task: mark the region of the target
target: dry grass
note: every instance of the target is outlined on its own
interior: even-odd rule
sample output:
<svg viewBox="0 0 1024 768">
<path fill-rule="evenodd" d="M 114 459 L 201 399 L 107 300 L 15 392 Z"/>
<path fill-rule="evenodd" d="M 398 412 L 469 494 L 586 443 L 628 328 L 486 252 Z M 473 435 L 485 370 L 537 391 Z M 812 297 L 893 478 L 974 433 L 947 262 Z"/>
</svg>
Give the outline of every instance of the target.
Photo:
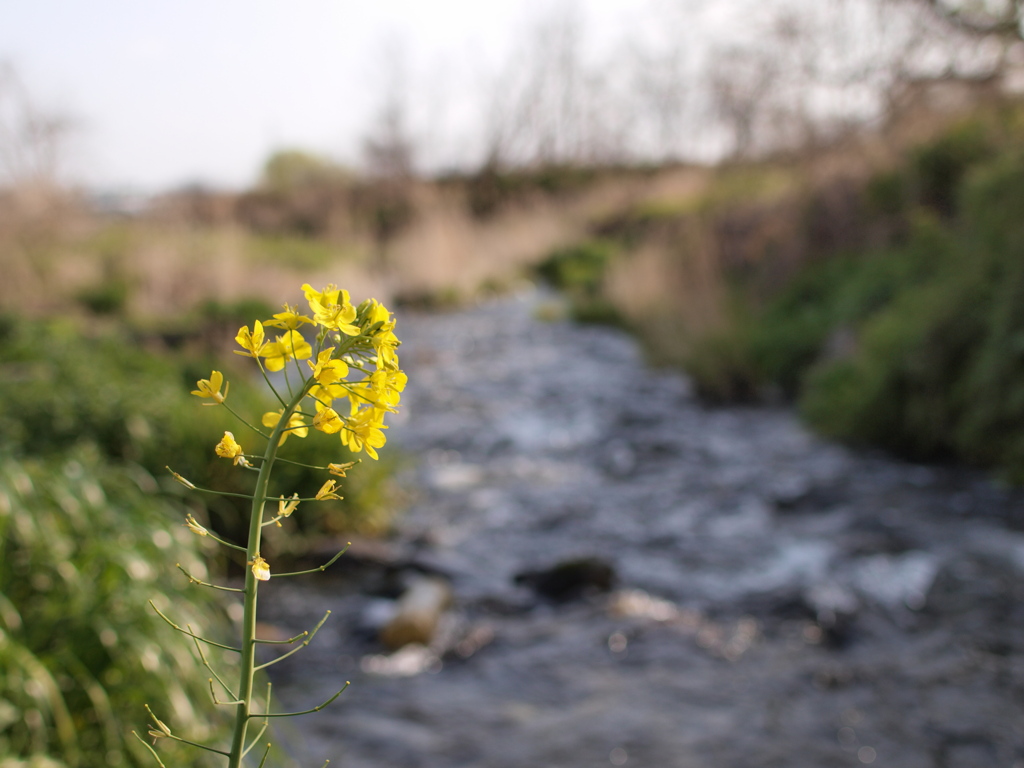
<svg viewBox="0 0 1024 768">
<path fill-rule="evenodd" d="M 289 259 L 288 250 L 224 220 L 197 226 L 180 217 L 102 218 L 88 213 L 81 202 L 64 195 L 13 194 L 0 198 L 0 269 L 6 277 L 0 284 L 0 311 L 35 314 L 68 312 L 82 292 L 102 290 L 119 281 L 127 287 L 126 315 L 141 320 L 175 317 L 210 299 L 225 303 L 259 297 L 274 305 L 293 295 L 296 284 L 344 284 L 355 298 L 373 296 L 386 302 L 402 297 L 445 294 L 471 297 L 484 286 L 499 286 L 520 275 L 549 252 L 585 237 L 594 223 L 616 210 L 648 201 L 676 200 L 704 186 L 707 172 L 674 169 L 646 178 L 608 176 L 575 194 L 514 204 L 483 220 L 470 215 L 461 189 L 420 183 L 410 191 L 414 212 L 410 223 L 382 244 L 366 233 L 350 232 L 345 239 L 316 241 L 317 258 Z"/>
<path fill-rule="evenodd" d="M 802 199 L 821 197 L 823 220 L 831 219 L 845 203 L 840 197 L 830 202 L 826 193 L 836 179 L 862 179 L 891 162 L 910 141 L 949 122 L 926 110 L 896 120 L 876 136 L 857 136 L 827 152 L 779 163 L 715 170 L 689 167 L 666 168 L 650 175 L 599 173 L 592 183 L 570 194 L 519 201 L 484 219 L 471 216 L 463 188 L 421 182 L 406 191 L 413 210 L 410 222 L 384 242 L 355 229 L 316 242 L 315 258 L 291 259 L 285 249 L 272 247 L 222 214 L 202 225 L 188 224 L 186 218 L 147 218 L 114 221 L 89 215 L 72 197 L 34 188 L 0 195 L 0 312 L 65 313 L 79 295 L 122 281 L 127 288 L 126 313 L 138 319 L 181 315 L 205 300 L 230 301 L 260 297 L 272 305 L 294 296 L 293 285 L 335 283 L 347 286 L 355 299 L 370 295 L 388 303 L 397 297 L 472 296 L 483 286 L 501 286 L 553 251 L 591 236 L 597 223 L 623 211 L 644 209 L 662 221 L 611 268 L 608 293 L 627 317 L 645 326 L 653 317 L 660 332 L 676 338 L 707 333 L 728 320 L 723 272 L 754 264 L 769 254 L 777 271 L 798 267 L 807 248 L 793 238 Z"/>
</svg>

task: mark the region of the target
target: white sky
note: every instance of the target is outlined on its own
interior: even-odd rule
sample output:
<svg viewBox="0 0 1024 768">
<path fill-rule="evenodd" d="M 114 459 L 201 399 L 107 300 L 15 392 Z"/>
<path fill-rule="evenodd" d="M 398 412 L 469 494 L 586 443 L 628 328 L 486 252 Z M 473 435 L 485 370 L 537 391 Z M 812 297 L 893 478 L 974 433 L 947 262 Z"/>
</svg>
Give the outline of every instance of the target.
<svg viewBox="0 0 1024 768">
<path fill-rule="evenodd" d="M 72 178 L 91 185 L 152 190 L 195 181 L 236 187 L 251 182 L 271 149 L 288 146 L 312 149 L 349 161 L 356 159 L 359 138 L 380 101 L 379 88 L 390 58 L 401 57 L 412 74 L 410 87 L 455 91 L 435 94 L 439 108 L 448 109 L 480 85 L 531 21 L 564 6 L 563 0 L 287 0 L 1 0 L 0 5 L 0 59 L 12 63 L 39 105 L 71 115 L 80 126 L 68 157 Z M 574 4 L 590 36 L 610 39 L 627 27 L 640 25 L 656 0 L 587 0 Z"/>
</svg>

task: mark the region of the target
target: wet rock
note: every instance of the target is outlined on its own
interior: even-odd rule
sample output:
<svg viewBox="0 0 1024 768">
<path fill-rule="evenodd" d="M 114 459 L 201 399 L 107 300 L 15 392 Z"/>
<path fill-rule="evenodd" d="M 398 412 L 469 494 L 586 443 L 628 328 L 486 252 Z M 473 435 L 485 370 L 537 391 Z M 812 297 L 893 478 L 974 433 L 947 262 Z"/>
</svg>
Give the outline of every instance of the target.
<svg viewBox="0 0 1024 768">
<path fill-rule="evenodd" d="M 915 611 L 926 604 L 926 598 L 942 561 L 934 554 L 918 550 L 913 550 L 899 555 L 876 555 L 857 559 L 852 565 L 852 582 L 856 589 L 867 598 L 889 608 L 905 607 Z"/>
<path fill-rule="evenodd" d="M 814 617 L 820 633 L 820 642 L 829 648 L 836 649 L 846 648 L 855 638 L 857 619 L 862 607 L 860 601 L 851 589 L 835 583 L 823 583 L 812 586 L 806 594 L 807 601 L 814 611 Z"/>
<path fill-rule="evenodd" d="M 417 576 L 411 580 L 406 591 L 398 601 L 394 615 L 380 631 L 380 639 L 388 648 L 397 649 L 410 644 L 430 645 L 443 614 L 452 604 L 452 591 L 447 582 L 436 577 Z"/>
<path fill-rule="evenodd" d="M 608 562 L 598 557 L 584 557 L 564 561 L 548 568 L 524 571 L 516 574 L 513 581 L 518 585 L 528 587 L 541 597 L 556 603 L 568 602 L 597 594 L 611 591 L 616 581 L 615 568 Z"/>
<path fill-rule="evenodd" d="M 767 489 L 767 497 L 778 511 L 794 511 L 803 506 L 808 506 L 807 502 L 811 501 L 811 494 L 814 489 L 811 478 L 805 475 L 792 472 L 779 475 L 773 479 Z"/>
</svg>

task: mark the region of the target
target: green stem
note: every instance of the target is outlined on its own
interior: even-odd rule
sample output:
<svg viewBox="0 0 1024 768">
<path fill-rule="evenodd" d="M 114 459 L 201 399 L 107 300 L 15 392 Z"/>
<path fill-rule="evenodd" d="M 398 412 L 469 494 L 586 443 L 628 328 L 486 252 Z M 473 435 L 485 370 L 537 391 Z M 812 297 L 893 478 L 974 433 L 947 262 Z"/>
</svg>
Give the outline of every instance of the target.
<svg viewBox="0 0 1024 768">
<path fill-rule="evenodd" d="M 294 576 L 303 575 L 324 571 L 340 558 L 348 549 L 351 545 L 351 541 L 348 544 L 326 563 L 322 565 L 312 569 L 296 572 L 292 572 L 275 574 L 276 577 Z"/>
<path fill-rule="evenodd" d="M 158 754 L 149 743 L 146 742 L 137 732 L 133 730 L 132 733 L 152 755 L 155 759 L 159 768 L 166 768 L 165 764 L 160 759 Z"/>
<path fill-rule="evenodd" d="M 255 668 L 257 587 L 258 582 L 251 568 L 247 567 L 244 591 L 244 604 L 242 628 L 240 683 L 238 687 L 240 703 L 237 708 L 232 743 L 228 761 L 229 768 L 240 768 L 245 746 L 247 725 L 252 716 L 251 707 Z M 268 499 L 269 481 L 281 438 L 288 426 L 289 419 L 311 386 L 311 380 L 305 383 L 287 405 L 270 435 L 253 494 L 248 542 L 246 552 L 248 564 L 259 555 L 264 507 Z"/>
<path fill-rule="evenodd" d="M 245 419 L 224 402 L 222 405 L 237 419 L 243 423 L 243 424 L 262 437 L 267 438 L 267 435 L 262 430 L 255 426 Z"/>
<path fill-rule="evenodd" d="M 315 707 L 305 710 L 296 712 L 280 713 L 264 713 L 252 716 L 258 718 L 281 717 L 292 717 L 315 713 L 320 711 L 335 701 L 350 685 L 350 681 L 346 681 L 345 685 L 331 697 L 319 705 Z"/>
<path fill-rule="evenodd" d="M 266 383 L 276 398 L 283 407 L 287 405 L 271 382 L 261 361 L 258 356 L 255 356 L 260 371 Z"/>
<path fill-rule="evenodd" d="M 325 466 L 318 466 L 294 461 L 282 458 L 278 458 L 277 461 L 295 466 L 297 466 L 315 470 L 320 470 L 327 471 L 330 469 Z"/>
</svg>

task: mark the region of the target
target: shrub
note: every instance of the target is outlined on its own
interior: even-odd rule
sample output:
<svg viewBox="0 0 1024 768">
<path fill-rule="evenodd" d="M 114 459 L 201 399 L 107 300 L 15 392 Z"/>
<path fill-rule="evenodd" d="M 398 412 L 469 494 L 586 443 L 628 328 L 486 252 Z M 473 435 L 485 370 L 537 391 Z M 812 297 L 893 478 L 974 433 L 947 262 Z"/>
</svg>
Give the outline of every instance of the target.
<svg viewBox="0 0 1024 768">
<path fill-rule="evenodd" d="M 232 474 L 215 455 L 211 438 L 237 425 L 222 408 L 194 409 L 189 391 L 199 379 L 210 376 L 210 363 L 204 359 L 166 352 L 160 354 L 141 349 L 124 329 L 113 329 L 94 337 L 83 336 L 71 322 L 36 323 L 8 318 L 0 321 L 0 353 L 4 375 L 0 377 L 0 448 L 19 456 L 59 457 L 81 446 L 91 446 L 110 461 L 138 463 L 176 495 L 179 487 L 167 477 L 167 464 L 201 484 L 243 493 L 236 474 Z M 344 501 L 324 505 L 316 517 L 307 518 L 307 534 L 331 533 L 363 527 L 378 530 L 387 525 L 384 509 L 391 509 L 390 480 L 396 459 L 391 459 L 357 475 Z M 259 382 L 227 370 L 233 402 L 252 413 L 271 409 L 272 401 Z M 230 498 L 207 498 L 208 510 L 219 530 L 226 535 L 243 534 L 243 504 Z M 282 481 L 295 485 L 315 479 L 310 470 L 288 467 L 278 473 Z M 296 449 L 298 454 L 322 453 L 324 436 L 317 435 Z M 209 308 L 210 318 L 247 310 L 248 302 L 234 306 Z M 341 463 L 353 458 L 335 437 L 332 447 Z M 186 407 L 192 414 L 186 420 L 179 416 Z"/>
<path fill-rule="evenodd" d="M 178 562 L 204 573 L 195 538 L 181 525 L 184 515 L 172 505 L 145 492 L 156 484 L 142 468 L 111 469 L 93 452 L 78 452 L 74 458 L 56 461 L 17 460 L 7 455 L 0 464 L 0 755 L 28 760 L 27 765 L 56 765 L 68 768 L 151 764 L 151 759 L 129 735 L 131 728 L 142 729 L 145 703 L 173 713 L 175 724 L 199 736 L 216 731 L 222 723 L 195 712 L 192 703 L 209 698 L 204 670 L 194 662 L 190 641 L 170 629 L 152 610 L 140 610 L 150 598 L 165 610 L 173 604 L 174 619 L 220 637 L 227 632 L 227 619 L 212 594 L 168 573 L 167 563 Z M 173 757 L 168 764 L 186 764 Z"/>
<path fill-rule="evenodd" d="M 573 316 L 578 321 L 620 326 L 626 326 L 625 320 L 615 306 L 604 294 L 604 285 L 607 268 L 617 252 L 614 244 L 606 240 L 595 239 L 585 241 L 553 251 L 535 267 L 537 274 L 553 286 L 565 292 L 569 298 Z"/>
<path fill-rule="evenodd" d="M 963 408 L 956 391 L 965 367 L 970 366 L 978 341 L 984 330 L 984 286 L 974 281 L 962 286 L 941 281 L 921 289 L 907 291 L 892 306 L 869 319 L 861 330 L 860 347 L 853 358 L 825 363 L 810 372 L 801 402 L 801 411 L 822 433 L 857 443 L 877 445 L 908 457 L 927 461 L 953 456 L 957 450 L 952 436 Z"/>
<path fill-rule="evenodd" d="M 696 394 L 704 401 L 713 404 L 752 402 L 758 400 L 762 391 L 763 380 L 752 358 L 750 341 L 747 327 L 741 323 L 709 336 L 703 337 L 695 341 L 684 358 L 684 364 L 694 383 Z"/>
<path fill-rule="evenodd" d="M 964 416 L 957 428 L 956 441 L 960 450 L 970 459 L 1000 466 L 1015 480 L 1024 481 L 1024 396 L 1024 224 L 1020 213 L 1024 208 L 1024 155 L 1014 153 L 980 169 L 972 176 L 963 191 L 964 218 L 975 246 L 963 259 L 972 263 L 988 287 L 983 306 L 987 308 L 984 332 L 979 338 L 973 364 L 964 374 L 959 393 L 966 403 Z"/>
<path fill-rule="evenodd" d="M 960 226 L 941 240 L 920 236 L 914 246 L 919 254 L 932 253 L 935 263 L 920 272 L 918 281 L 901 279 L 889 301 L 862 322 L 859 350 L 852 359 L 818 366 L 808 379 L 801 406 L 811 423 L 826 433 L 843 439 L 879 445 L 916 459 L 932 459 L 950 456 L 997 468 L 1013 479 L 1024 480 L 1024 305 L 1024 228 L 1019 213 L 1024 205 L 1024 158 L 1018 154 L 1005 154 L 971 174 L 959 190 Z"/>
<path fill-rule="evenodd" d="M 477 173 L 464 180 L 467 205 L 471 215 L 479 219 L 485 219 L 510 206 L 527 202 L 537 197 L 556 197 L 580 191 L 593 182 L 597 173 L 595 169 L 580 165 L 559 165 L 555 164 L 530 169 L 502 170 L 487 164 Z M 451 177 L 450 181 L 459 182 L 458 177 Z"/>
<path fill-rule="evenodd" d="M 912 155 L 910 166 L 914 196 L 920 204 L 930 208 L 945 216 L 951 216 L 955 210 L 961 183 L 971 168 L 992 156 L 995 151 L 995 146 L 984 124 L 979 121 L 966 121 L 943 134 L 932 142 L 919 147 Z"/>
<path fill-rule="evenodd" d="M 556 250 L 549 254 L 536 268 L 539 275 L 558 288 L 590 297 L 596 296 L 602 284 L 607 266 L 614 253 L 614 247 L 606 241 L 598 240 L 588 240 L 577 244 Z"/>
</svg>

